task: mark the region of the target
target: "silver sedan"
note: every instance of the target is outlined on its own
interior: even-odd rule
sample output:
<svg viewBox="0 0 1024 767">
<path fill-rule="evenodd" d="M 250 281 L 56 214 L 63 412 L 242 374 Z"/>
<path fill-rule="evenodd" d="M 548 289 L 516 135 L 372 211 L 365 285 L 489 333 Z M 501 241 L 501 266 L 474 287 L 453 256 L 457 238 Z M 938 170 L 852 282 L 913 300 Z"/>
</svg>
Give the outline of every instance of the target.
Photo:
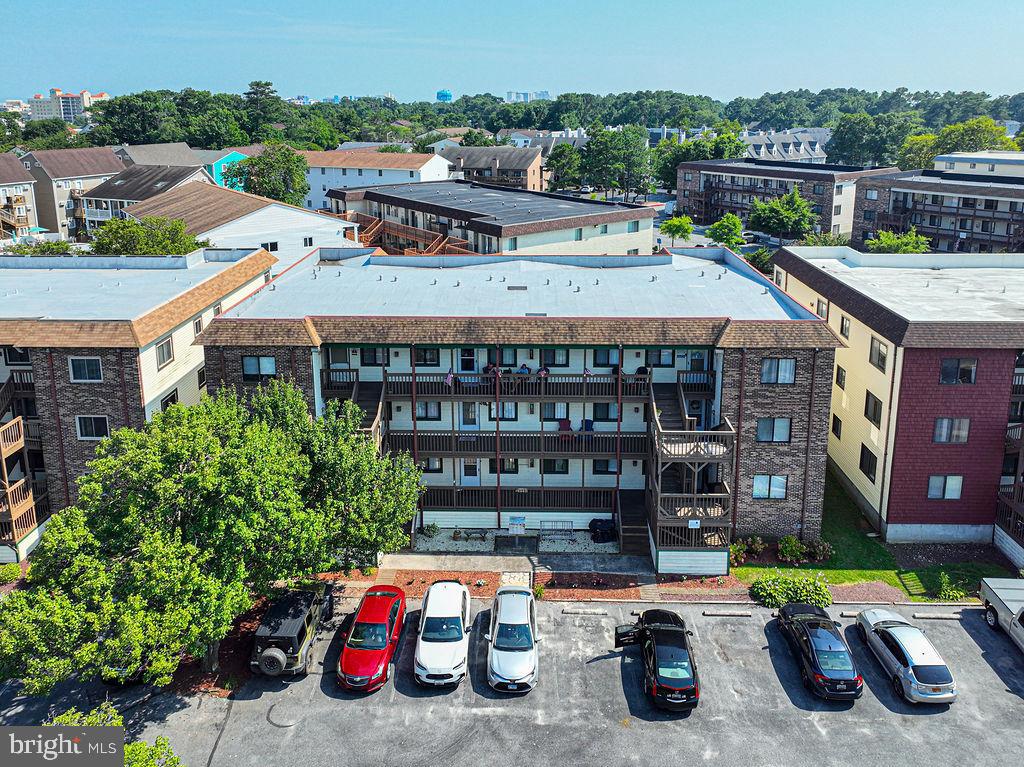
<svg viewBox="0 0 1024 767">
<path fill-rule="evenodd" d="M 893 611 L 881 608 L 875 608 L 861 611 L 857 617 L 857 626 L 859 633 L 878 660 L 889 677 L 896 695 L 912 703 L 951 703 L 956 700 L 957 692 L 953 676 L 941 657 L 921 630 Z"/>
</svg>

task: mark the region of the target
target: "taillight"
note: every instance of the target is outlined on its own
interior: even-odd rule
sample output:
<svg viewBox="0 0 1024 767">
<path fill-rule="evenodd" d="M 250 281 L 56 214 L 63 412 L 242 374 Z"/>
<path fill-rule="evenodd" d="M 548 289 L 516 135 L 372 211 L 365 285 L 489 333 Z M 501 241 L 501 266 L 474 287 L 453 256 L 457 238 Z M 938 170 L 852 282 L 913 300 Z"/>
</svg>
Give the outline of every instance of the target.
<svg viewBox="0 0 1024 767">
<path fill-rule="evenodd" d="M 695 683 L 693 686 L 694 690 L 694 699 L 699 698 L 700 695 L 699 684 Z"/>
<path fill-rule="evenodd" d="M 863 679 L 861 675 L 857 675 L 854 679 L 855 686 L 859 687 L 863 685 Z"/>
<path fill-rule="evenodd" d="M 814 676 L 815 681 L 821 684 L 827 683 L 828 679 L 827 677 L 821 674 L 815 673 Z"/>
<path fill-rule="evenodd" d="M 656 683 L 652 683 L 651 686 L 651 693 L 652 697 L 657 697 L 658 691 L 658 686 Z"/>
</svg>

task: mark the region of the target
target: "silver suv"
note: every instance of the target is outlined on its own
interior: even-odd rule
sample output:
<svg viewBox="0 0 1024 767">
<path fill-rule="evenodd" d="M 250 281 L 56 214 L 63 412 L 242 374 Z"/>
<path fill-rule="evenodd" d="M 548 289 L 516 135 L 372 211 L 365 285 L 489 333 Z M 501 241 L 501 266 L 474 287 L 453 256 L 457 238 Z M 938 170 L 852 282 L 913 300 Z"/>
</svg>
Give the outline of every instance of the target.
<svg viewBox="0 0 1024 767">
<path fill-rule="evenodd" d="M 487 667 L 488 684 L 495 690 L 516 693 L 530 691 L 537 684 L 539 677 L 539 656 L 537 645 L 540 641 L 537 631 L 535 599 L 530 589 L 516 586 L 498 588 L 491 611 L 489 631 L 484 638 L 488 644 Z"/>
</svg>

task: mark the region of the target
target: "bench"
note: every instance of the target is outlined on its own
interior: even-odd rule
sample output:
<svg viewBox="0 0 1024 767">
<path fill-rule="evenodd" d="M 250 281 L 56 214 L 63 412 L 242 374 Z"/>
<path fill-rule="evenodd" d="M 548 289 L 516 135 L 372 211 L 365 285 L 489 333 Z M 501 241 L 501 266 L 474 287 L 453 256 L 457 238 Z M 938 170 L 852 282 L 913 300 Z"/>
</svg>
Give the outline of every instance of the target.
<svg viewBox="0 0 1024 767">
<path fill-rule="evenodd" d="M 488 532 L 486 529 L 476 528 L 478 529 L 463 529 L 462 534 L 463 538 L 468 541 L 475 539 L 482 541 L 486 540 Z"/>
<path fill-rule="evenodd" d="M 570 520 L 542 520 L 540 523 L 540 535 L 544 538 L 571 538 L 574 534 L 573 522 Z"/>
</svg>

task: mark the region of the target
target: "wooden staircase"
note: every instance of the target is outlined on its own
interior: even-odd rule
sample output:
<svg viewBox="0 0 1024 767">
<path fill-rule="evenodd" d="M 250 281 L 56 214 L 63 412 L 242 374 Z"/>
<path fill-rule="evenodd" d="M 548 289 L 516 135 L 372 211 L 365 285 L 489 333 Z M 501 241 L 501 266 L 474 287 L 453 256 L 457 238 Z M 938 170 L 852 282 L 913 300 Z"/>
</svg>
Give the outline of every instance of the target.
<svg viewBox="0 0 1024 767">
<path fill-rule="evenodd" d="M 658 415 L 662 429 L 669 431 L 686 429 L 686 422 L 678 396 L 678 387 L 674 384 L 652 384 L 655 405 L 658 410 Z"/>
<path fill-rule="evenodd" d="M 354 401 L 363 410 L 363 418 L 361 422 L 361 428 L 368 429 L 376 417 L 383 386 L 382 382 L 360 381 L 355 392 Z"/>
<path fill-rule="evenodd" d="M 638 490 L 619 490 L 619 517 L 620 553 L 624 554 L 646 556 L 650 556 L 650 548 L 644 491 Z"/>
</svg>

